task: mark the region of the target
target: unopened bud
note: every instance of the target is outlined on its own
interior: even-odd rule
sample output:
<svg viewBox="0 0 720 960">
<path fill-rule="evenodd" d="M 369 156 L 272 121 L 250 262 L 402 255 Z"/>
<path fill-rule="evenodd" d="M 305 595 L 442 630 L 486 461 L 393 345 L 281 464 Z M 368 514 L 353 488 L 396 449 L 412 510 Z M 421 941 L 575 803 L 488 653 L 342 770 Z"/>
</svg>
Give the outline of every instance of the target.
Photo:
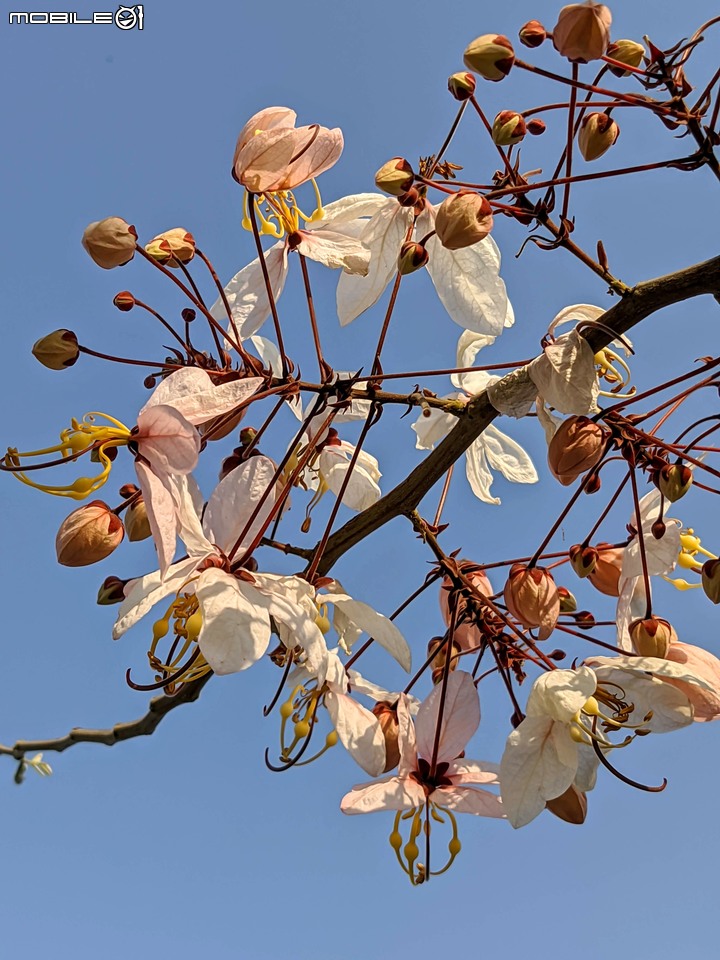
<svg viewBox="0 0 720 960">
<path fill-rule="evenodd" d="M 652 616 L 646 619 L 636 620 L 630 624 L 629 629 L 630 637 L 636 652 L 641 656 L 648 657 L 665 658 L 671 643 L 678 643 L 677 633 L 668 621 L 657 617 Z"/>
<path fill-rule="evenodd" d="M 693 481 L 693 472 L 688 466 L 678 463 L 666 464 L 658 471 L 655 477 L 656 486 L 667 500 L 674 502 L 682 498 L 689 490 Z"/>
<path fill-rule="evenodd" d="M 146 505 L 143 498 L 140 497 L 130 505 L 125 514 L 125 526 L 129 541 L 134 542 L 138 542 L 149 538 L 152 534 L 147 513 Z"/>
<path fill-rule="evenodd" d="M 546 802 L 546 808 L 557 817 L 566 822 L 578 825 L 584 823 L 587 813 L 587 795 L 572 784 L 563 794 Z"/>
<path fill-rule="evenodd" d="M 720 559 L 714 558 L 708 560 L 703 564 L 702 571 L 702 586 L 703 590 L 712 603 L 716 604 L 720 603 Z"/>
<path fill-rule="evenodd" d="M 584 416 L 571 416 L 564 421 L 554 435 L 548 447 L 548 462 L 551 472 L 562 485 L 566 486 L 571 484 L 580 476 L 597 465 L 603 454 L 606 442 L 605 432 L 598 424 Z"/>
<path fill-rule="evenodd" d="M 32 352 L 36 359 L 44 366 L 53 370 L 61 370 L 71 366 L 77 361 L 80 352 L 76 335 L 72 331 L 65 329 L 59 329 L 36 341 L 32 348 Z"/>
<path fill-rule="evenodd" d="M 552 31 L 553 45 L 558 52 L 572 62 L 584 63 L 603 57 L 609 44 L 612 15 L 607 6 L 589 1 L 585 3 L 566 5 L 560 12 L 558 21 Z"/>
<path fill-rule="evenodd" d="M 530 20 L 519 29 L 519 38 L 521 43 L 525 46 L 531 48 L 535 48 L 541 45 L 547 37 L 547 32 L 544 26 L 537 20 Z"/>
<path fill-rule="evenodd" d="M 185 323 L 190 323 L 194 321 L 196 317 L 196 311 L 192 308 L 184 308 L 181 312 L 181 317 Z"/>
<path fill-rule="evenodd" d="M 610 44 L 607 49 L 606 54 L 608 57 L 634 68 L 638 68 L 641 64 L 646 51 L 643 45 L 634 41 L 626 39 L 622 39 Z M 610 71 L 616 76 L 620 77 L 629 76 L 631 71 L 623 70 L 616 66 L 610 65 Z"/>
<path fill-rule="evenodd" d="M 123 539 L 124 529 L 122 521 L 105 502 L 96 500 L 73 511 L 62 523 L 56 538 L 56 550 L 58 562 L 63 565 L 76 567 L 92 564 L 105 558 L 113 552 Z"/>
<path fill-rule="evenodd" d="M 619 128 L 616 122 L 605 113 L 591 113 L 583 118 L 577 140 L 580 152 L 584 159 L 589 162 L 597 159 L 607 152 L 616 141 L 619 135 Z"/>
<path fill-rule="evenodd" d="M 258 431 L 254 428 L 249 426 L 244 428 L 240 432 L 239 437 L 241 445 L 245 447 L 250 445 L 254 441 Z"/>
<path fill-rule="evenodd" d="M 388 772 L 398 765 L 400 758 L 398 736 L 399 728 L 397 716 L 397 709 L 388 701 L 378 701 L 372 709 L 373 714 L 377 717 L 385 741 L 386 763 L 383 772 Z"/>
<path fill-rule="evenodd" d="M 427 250 L 422 244 L 414 241 L 407 241 L 402 244 L 398 258 L 398 270 L 401 275 L 406 275 L 416 271 L 425 266 L 428 261 L 429 257 Z"/>
<path fill-rule="evenodd" d="M 128 291 L 121 291 L 113 299 L 113 303 L 116 307 L 118 309 L 123 312 L 128 312 L 134 308 L 136 302 L 134 296 Z"/>
<path fill-rule="evenodd" d="M 111 605 L 121 603 L 125 598 L 125 587 L 128 582 L 115 576 L 109 576 L 104 581 L 98 591 L 97 600 L 97 605 Z"/>
<path fill-rule="evenodd" d="M 456 250 L 473 245 L 488 236 L 493 226 L 492 208 L 486 198 L 474 192 L 461 191 L 445 199 L 437 209 L 435 224 L 436 235 L 445 249 Z"/>
<path fill-rule="evenodd" d="M 546 124 L 541 118 L 533 118 L 527 122 L 526 127 L 529 134 L 536 136 L 543 134 L 546 129 Z"/>
<path fill-rule="evenodd" d="M 543 567 L 530 567 L 516 562 L 511 569 L 504 591 L 504 598 L 509 611 L 522 625 L 528 628 L 538 627 L 538 640 L 544 640 L 549 636 L 555 627 L 560 611 L 560 600 L 557 588 L 551 573 Z"/>
<path fill-rule="evenodd" d="M 400 206 L 406 208 L 415 207 L 421 200 L 421 195 L 419 190 L 413 185 L 409 190 L 397 197 L 397 200 Z"/>
<path fill-rule="evenodd" d="M 492 34 L 486 34 L 475 39 L 469 44 L 464 53 L 464 63 L 470 70 L 488 80 L 495 81 L 500 81 L 510 72 L 515 60 L 514 50 L 508 38 L 502 35 Z"/>
<path fill-rule="evenodd" d="M 576 544 L 569 549 L 569 555 L 571 564 L 575 573 L 581 578 L 586 578 L 593 572 L 596 566 L 598 558 L 598 551 L 593 547 Z"/>
<path fill-rule="evenodd" d="M 111 217 L 103 220 L 91 223 L 84 232 L 82 239 L 82 244 L 95 263 L 105 269 L 109 269 L 127 264 L 133 257 L 136 249 L 137 233 L 134 227 L 119 217 Z"/>
<path fill-rule="evenodd" d="M 589 611 L 582 610 L 576 613 L 575 616 L 575 620 L 577 627 L 587 630 L 593 629 L 595 626 L 596 620 L 593 614 Z"/>
<path fill-rule="evenodd" d="M 177 227 L 164 232 L 153 238 L 145 247 L 145 252 L 157 262 L 171 268 L 177 268 L 180 263 L 184 264 L 190 262 L 195 254 L 195 241 L 193 235 L 183 228 Z"/>
<path fill-rule="evenodd" d="M 412 167 L 406 159 L 400 157 L 396 157 L 385 163 L 375 174 L 375 184 L 380 190 L 393 196 L 399 196 L 407 192 L 413 184 L 414 174 Z"/>
<path fill-rule="evenodd" d="M 476 81 L 472 74 L 464 72 L 458 72 L 448 78 L 448 90 L 455 99 L 462 102 L 468 99 L 474 94 L 476 86 Z"/>
<path fill-rule="evenodd" d="M 508 146 L 518 143 L 525 137 L 527 130 L 525 121 L 521 114 L 514 111 L 506 110 L 498 113 L 494 120 L 492 128 L 492 138 L 495 144 L 499 146 Z"/>
<path fill-rule="evenodd" d="M 588 576 L 589 581 L 597 590 L 605 595 L 615 597 L 619 596 L 619 583 L 622 570 L 622 564 L 624 553 L 624 548 L 615 548 L 608 544 L 597 544 L 597 558 L 595 568 Z"/>
<path fill-rule="evenodd" d="M 560 601 L 560 613 L 567 614 L 575 613 L 577 609 L 577 601 L 574 595 L 566 588 L 562 586 L 558 586 L 558 594 Z"/>
</svg>

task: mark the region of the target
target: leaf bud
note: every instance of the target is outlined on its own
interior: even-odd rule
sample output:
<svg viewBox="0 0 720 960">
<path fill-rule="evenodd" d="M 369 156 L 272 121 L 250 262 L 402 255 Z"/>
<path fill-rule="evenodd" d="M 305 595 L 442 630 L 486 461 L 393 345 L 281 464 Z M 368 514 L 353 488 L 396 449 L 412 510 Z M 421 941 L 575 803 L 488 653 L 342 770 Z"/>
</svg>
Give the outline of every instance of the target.
<svg viewBox="0 0 720 960">
<path fill-rule="evenodd" d="M 429 257 L 427 250 L 422 244 L 414 241 L 407 241 L 402 244 L 398 258 L 398 270 L 401 275 L 407 275 L 420 269 L 427 264 Z"/>
<path fill-rule="evenodd" d="M 386 761 L 383 772 L 388 772 L 398 765 L 400 758 L 400 754 L 398 738 L 399 728 L 397 716 L 397 708 L 388 701 L 378 701 L 371 710 L 378 720 L 385 741 Z"/>
<path fill-rule="evenodd" d="M 58 562 L 66 566 L 85 566 L 99 561 L 110 555 L 122 541 L 124 534 L 124 528 L 121 520 L 105 502 L 96 500 L 73 511 L 62 523 L 56 538 L 56 550 Z"/>
<path fill-rule="evenodd" d="M 533 118 L 527 122 L 526 127 L 529 134 L 536 136 L 543 134 L 546 129 L 546 124 L 541 118 Z"/>
<path fill-rule="evenodd" d="M 136 247 L 137 233 L 134 226 L 130 225 L 121 218 L 111 217 L 90 224 L 85 230 L 82 239 L 82 245 L 96 264 L 105 269 L 111 269 L 128 263 L 134 256 Z"/>
<path fill-rule="evenodd" d="M 596 566 L 598 558 L 598 551 L 593 547 L 576 544 L 569 549 L 569 558 L 574 571 L 580 579 L 586 578 L 593 572 Z"/>
<path fill-rule="evenodd" d="M 485 34 L 472 41 L 465 50 L 463 59 L 466 66 L 475 73 L 490 81 L 500 81 L 508 75 L 515 61 L 514 51 L 511 43 L 506 36 L 494 34 Z"/>
<path fill-rule="evenodd" d="M 470 246 L 486 238 L 492 230 L 493 224 L 492 209 L 487 199 L 479 194 L 471 191 L 459 191 L 443 201 L 437 210 L 435 222 L 435 231 L 440 242 L 446 249 L 455 250 Z"/>
<path fill-rule="evenodd" d="M 32 348 L 32 355 L 44 366 L 53 370 L 62 370 L 73 365 L 77 361 L 80 352 L 76 335 L 72 331 L 65 329 L 59 329 L 36 341 Z"/>
<path fill-rule="evenodd" d="M 608 57 L 634 68 L 638 68 L 641 64 L 646 51 L 643 45 L 634 41 L 626 39 L 622 39 L 610 44 L 607 49 L 606 54 Z M 610 65 L 610 70 L 616 77 L 622 77 L 629 76 L 631 71 L 623 70 L 619 67 Z"/>
<path fill-rule="evenodd" d="M 547 39 L 547 32 L 544 26 L 537 20 L 530 20 L 521 27 L 519 31 L 519 38 L 521 43 L 528 48 L 535 48 L 541 45 Z"/>
<path fill-rule="evenodd" d="M 636 652 L 641 656 L 648 657 L 665 658 L 671 643 L 678 643 L 677 633 L 668 621 L 657 617 L 652 616 L 646 619 L 634 620 L 629 627 L 630 637 Z"/>
<path fill-rule="evenodd" d="M 615 548 L 605 542 L 597 545 L 597 558 L 594 570 L 588 574 L 589 581 L 598 591 L 607 596 L 618 597 L 620 592 L 619 587 L 624 552 L 624 548 Z"/>
<path fill-rule="evenodd" d="M 128 312 L 134 308 L 136 302 L 134 296 L 128 291 L 120 291 L 113 299 L 113 303 L 116 307 L 118 309 L 123 312 Z"/>
<path fill-rule="evenodd" d="M 559 585 L 558 590 L 558 594 L 560 601 L 560 613 L 567 614 L 571 614 L 577 612 L 577 601 L 574 595 L 565 587 Z"/>
<path fill-rule="evenodd" d="M 587 813 L 587 795 L 572 784 L 565 791 L 556 798 L 546 801 L 546 808 L 558 818 L 572 824 L 580 825 L 585 821 Z"/>
<path fill-rule="evenodd" d="M 153 238 L 145 247 L 145 252 L 158 263 L 171 268 L 178 268 L 180 263 L 185 264 L 191 261 L 195 254 L 195 241 L 193 235 L 179 226 L 164 232 Z"/>
<path fill-rule="evenodd" d="M 596 160 L 607 152 L 615 143 L 619 135 L 619 128 L 616 122 L 606 113 L 591 113 L 584 117 L 579 131 L 577 141 L 580 152 L 584 159 L 589 162 Z"/>
<path fill-rule="evenodd" d="M 544 640 L 549 636 L 554 628 L 560 612 L 560 598 L 552 574 L 544 568 L 535 566 L 531 567 L 516 562 L 512 567 L 504 589 L 504 598 L 509 611 L 524 627 L 531 628 L 539 627 L 538 640 Z"/>
<path fill-rule="evenodd" d="M 115 576 L 109 576 L 103 582 L 98 591 L 97 600 L 97 605 L 111 605 L 121 603 L 125 598 L 124 590 L 126 585 L 129 581 L 121 579 Z"/>
<path fill-rule="evenodd" d="M 714 558 L 708 560 L 703 564 L 701 576 L 702 576 L 702 588 L 707 597 L 715 604 L 720 603 L 720 559 Z"/>
<path fill-rule="evenodd" d="M 564 421 L 554 435 L 548 447 L 548 464 L 551 472 L 562 485 L 567 486 L 571 484 L 580 476 L 597 465 L 603 454 L 606 443 L 605 431 L 595 422 L 584 416 L 571 416 Z"/>
<path fill-rule="evenodd" d="M 655 484 L 666 499 L 672 503 L 680 499 L 689 491 L 693 481 L 693 472 L 688 466 L 678 463 L 663 465 L 655 477 Z"/>
<path fill-rule="evenodd" d="M 385 163 L 375 174 L 375 184 L 380 190 L 393 196 L 400 196 L 405 193 L 412 187 L 414 180 L 414 173 L 411 165 L 405 158 L 397 157 Z"/>
<path fill-rule="evenodd" d="M 521 114 L 515 111 L 506 110 L 498 113 L 494 120 L 492 128 L 492 138 L 494 143 L 499 146 L 509 146 L 520 142 L 525 137 L 527 130 L 525 121 Z"/>
<path fill-rule="evenodd" d="M 129 541 L 134 542 L 138 542 L 149 538 L 152 534 L 147 513 L 146 505 L 143 498 L 139 496 L 127 509 L 125 516 L 125 526 Z"/>
<path fill-rule="evenodd" d="M 470 73 L 464 72 L 459 72 L 452 75 L 448 78 L 448 90 L 455 99 L 462 102 L 468 99 L 475 93 L 476 83 L 474 76 Z"/>
<path fill-rule="evenodd" d="M 558 52 L 572 62 L 584 63 L 603 57 L 609 44 L 612 16 L 608 7 L 588 0 L 588 2 L 567 5 L 561 9 L 557 23 L 552 31 L 553 45 Z"/>
</svg>

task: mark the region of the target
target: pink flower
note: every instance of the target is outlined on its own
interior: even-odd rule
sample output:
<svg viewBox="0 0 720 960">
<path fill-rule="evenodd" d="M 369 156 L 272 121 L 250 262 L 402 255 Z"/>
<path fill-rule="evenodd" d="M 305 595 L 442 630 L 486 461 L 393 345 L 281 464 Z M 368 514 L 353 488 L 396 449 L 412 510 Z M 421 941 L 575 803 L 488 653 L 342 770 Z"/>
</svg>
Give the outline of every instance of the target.
<svg viewBox="0 0 720 960">
<path fill-rule="evenodd" d="M 287 107 L 269 107 L 252 116 L 239 135 L 233 161 L 233 177 L 250 192 L 259 194 L 271 191 L 291 190 L 326 171 L 336 163 L 343 149 L 343 136 L 339 128 L 329 129 L 316 124 L 295 128 L 296 113 Z"/>
<path fill-rule="evenodd" d="M 705 649 L 687 643 L 677 642 L 671 644 L 665 659 L 687 667 L 695 674 L 710 684 L 710 688 L 701 688 L 696 684 L 683 680 L 662 678 L 668 683 L 678 688 L 687 696 L 693 708 L 695 721 L 702 722 L 714 720 L 720 717 L 720 660 Z"/>
</svg>

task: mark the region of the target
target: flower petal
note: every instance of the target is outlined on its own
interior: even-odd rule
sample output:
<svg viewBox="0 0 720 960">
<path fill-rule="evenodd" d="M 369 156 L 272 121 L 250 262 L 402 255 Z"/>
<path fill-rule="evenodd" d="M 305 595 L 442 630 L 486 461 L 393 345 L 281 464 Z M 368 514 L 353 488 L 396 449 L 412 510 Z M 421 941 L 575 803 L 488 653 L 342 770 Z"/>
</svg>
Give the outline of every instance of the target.
<svg viewBox="0 0 720 960">
<path fill-rule="evenodd" d="M 255 602 L 254 591 L 245 584 L 241 586 L 234 577 L 216 568 L 210 568 L 199 576 L 195 587 L 202 617 L 202 625 L 198 639 L 200 650 L 215 673 L 225 675 L 244 670 L 253 665 L 266 651 L 271 633 L 269 616 L 266 609 Z"/>
<path fill-rule="evenodd" d="M 310 232 L 305 230 L 299 232 L 302 238 L 297 248 L 298 252 L 309 258 L 330 268 L 343 268 L 347 273 L 364 277 L 368 273 L 370 258 L 370 250 L 360 241 L 335 231 L 327 230 Z"/>
<path fill-rule="evenodd" d="M 465 813 L 494 818 L 505 818 L 506 814 L 500 797 L 488 791 L 466 787 L 443 787 L 434 790 L 429 799 L 457 813 Z"/>
<path fill-rule="evenodd" d="M 466 452 L 466 475 L 472 491 L 477 498 L 486 503 L 497 505 L 501 503 L 500 499 L 491 495 L 490 488 L 494 478 L 487 465 L 485 453 L 485 447 L 481 436 L 470 445 Z"/>
<path fill-rule="evenodd" d="M 253 457 L 234 469 L 218 484 L 208 502 L 203 523 L 208 539 L 217 545 L 223 552 L 228 553 L 236 544 L 240 535 L 248 524 L 261 499 L 265 496 L 264 503 L 237 548 L 238 557 L 249 547 L 267 522 L 276 500 L 275 489 L 269 489 L 276 471 L 276 465 L 267 457 L 260 455 Z"/>
<path fill-rule="evenodd" d="M 173 495 L 169 477 L 160 478 L 143 460 L 137 459 L 135 463 L 136 472 L 145 504 L 149 524 L 158 556 L 160 574 L 164 578 L 175 554 L 178 525 L 175 499 Z"/>
<path fill-rule="evenodd" d="M 526 451 L 517 443 L 491 424 L 483 430 L 482 438 L 488 462 L 492 468 L 499 471 L 507 480 L 517 483 L 534 483 L 538 481 L 538 476 L 532 461 Z"/>
<path fill-rule="evenodd" d="M 411 653 L 407 642 L 400 631 L 393 622 L 367 604 L 345 595 L 318 594 L 318 601 L 333 604 L 346 615 L 349 621 L 372 638 L 381 646 L 409 673 L 411 667 Z"/>
<path fill-rule="evenodd" d="M 588 666 L 583 666 L 575 670 L 563 669 L 552 670 L 539 676 L 533 686 L 527 702 L 526 712 L 528 716 L 548 716 L 561 723 L 569 723 L 574 716 L 584 705 L 588 698 L 594 694 L 597 686 L 597 679 L 593 670 Z"/>
<path fill-rule="evenodd" d="M 455 760 L 459 756 L 478 727 L 480 720 L 480 706 L 477 692 L 471 675 L 463 671 L 457 670 L 449 674 L 442 716 L 442 728 L 438 742 L 436 761 L 442 762 Z M 422 705 L 416 719 L 417 748 L 419 755 L 430 761 L 433 756 L 437 726 L 442 698 L 442 684 L 437 684 Z"/>
<path fill-rule="evenodd" d="M 583 415 L 597 411 L 598 381 L 592 348 L 575 328 L 545 348 L 544 353 L 529 365 L 529 374 L 542 398 L 558 411 L 568 414 Z"/>
<path fill-rule="evenodd" d="M 374 782 L 355 786 L 342 798 L 340 808 L 343 813 L 351 815 L 383 811 L 396 811 L 423 805 L 425 798 L 424 791 L 420 785 L 414 781 L 393 776 Z"/>
<path fill-rule="evenodd" d="M 471 246 L 452 251 L 445 248 L 434 235 L 427 241 L 426 248 L 429 254 L 427 269 L 442 303 L 452 320 L 460 326 L 477 333 L 497 337 L 503 332 L 508 314 L 508 300 L 505 285 L 499 276 L 497 246 L 489 237 Z"/>
<path fill-rule="evenodd" d="M 141 459 L 145 460 L 156 473 L 186 474 L 192 471 L 197 464 L 200 447 L 200 437 L 194 426 L 175 407 L 162 404 L 143 409 L 138 416 L 138 432 L 134 438 Z"/>
<path fill-rule="evenodd" d="M 224 289 L 230 308 L 233 322 L 229 324 L 228 333 L 234 337 L 236 330 L 241 340 L 247 339 L 257 332 L 270 314 L 270 304 L 259 258 L 257 258 L 240 270 L 229 282 Z M 281 240 L 265 252 L 264 256 L 274 300 L 277 302 L 283 290 L 288 270 L 287 246 L 285 240 Z M 227 322 L 227 313 L 222 299 L 218 298 L 210 310 L 213 317 L 221 322 Z"/>
<path fill-rule="evenodd" d="M 197 558 L 187 558 L 171 566 L 168 570 L 164 580 L 159 570 L 131 581 L 128 585 L 126 596 L 118 608 L 118 616 L 112 630 L 112 638 L 117 640 L 151 610 L 155 604 L 167 597 L 177 593 L 195 570 L 197 563 Z"/>
<path fill-rule="evenodd" d="M 386 761 L 385 740 L 377 717 L 347 694 L 331 691 L 325 693 L 325 704 L 340 741 L 356 762 L 371 776 L 378 776 L 384 771 Z"/>
</svg>

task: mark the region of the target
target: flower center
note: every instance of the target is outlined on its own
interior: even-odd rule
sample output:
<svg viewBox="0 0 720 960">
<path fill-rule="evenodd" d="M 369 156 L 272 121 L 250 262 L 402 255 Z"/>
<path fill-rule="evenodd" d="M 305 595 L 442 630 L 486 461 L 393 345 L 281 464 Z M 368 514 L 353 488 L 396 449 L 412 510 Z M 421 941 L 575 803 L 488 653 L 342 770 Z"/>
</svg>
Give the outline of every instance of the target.
<svg viewBox="0 0 720 960">
<path fill-rule="evenodd" d="M 315 195 L 316 206 L 312 214 L 306 215 L 299 207 L 292 191 L 284 191 L 270 192 L 259 195 L 252 200 L 259 224 L 259 233 L 280 239 L 285 236 L 291 237 L 299 231 L 302 225 L 322 219 L 325 213 L 316 181 L 312 178 L 311 182 Z M 252 224 L 248 211 L 248 194 L 246 191 L 244 202 L 244 214 L 241 227 L 252 232 Z"/>
</svg>

